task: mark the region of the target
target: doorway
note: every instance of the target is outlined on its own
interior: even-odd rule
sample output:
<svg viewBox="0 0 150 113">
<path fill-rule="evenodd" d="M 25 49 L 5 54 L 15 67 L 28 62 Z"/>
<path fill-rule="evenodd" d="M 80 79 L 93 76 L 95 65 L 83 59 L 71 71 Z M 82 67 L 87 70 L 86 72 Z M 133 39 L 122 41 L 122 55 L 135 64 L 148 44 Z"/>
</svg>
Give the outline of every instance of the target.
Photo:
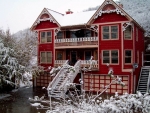
<svg viewBox="0 0 150 113">
<path fill-rule="evenodd" d="M 75 51 L 71 51 L 71 65 L 74 65 L 76 63 L 77 59 L 77 52 Z"/>
</svg>

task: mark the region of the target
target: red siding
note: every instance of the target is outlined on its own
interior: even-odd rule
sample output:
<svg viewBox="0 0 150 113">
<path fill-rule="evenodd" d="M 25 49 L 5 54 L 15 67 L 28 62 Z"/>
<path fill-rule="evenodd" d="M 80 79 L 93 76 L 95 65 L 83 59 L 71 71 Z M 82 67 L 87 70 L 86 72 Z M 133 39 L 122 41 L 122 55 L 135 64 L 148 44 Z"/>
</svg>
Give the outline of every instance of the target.
<svg viewBox="0 0 150 113">
<path fill-rule="evenodd" d="M 52 28 L 58 27 L 59 26 L 55 23 L 53 23 L 49 21 L 43 21 L 41 22 L 36 26 L 35 30 L 41 29 Z"/>
<path fill-rule="evenodd" d="M 95 20 L 93 24 L 100 23 L 111 22 L 124 21 L 128 21 L 126 17 L 116 13 L 112 13 L 108 14 L 104 13 L 106 14 L 102 14 L 102 16 L 100 16 Z"/>
<path fill-rule="evenodd" d="M 54 58 L 53 56 L 54 54 L 54 38 L 55 40 L 54 35 L 54 30 L 50 30 L 52 31 L 52 43 L 48 43 L 40 44 L 40 38 L 39 39 L 38 52 L 38 64 L 47 68 L 47 67 L 52 66 L 54 66 L 54 62 L 53 61 L 55 60 L 52 59 L 52 64 L 40 64 L 40 52 L 43 51 L 51 51 L 52 53 L 52 58 Z M 40 32 L 41 32 L 40 30 L 38 38 L 39 37 L 40 37 Z"/>
</svg>

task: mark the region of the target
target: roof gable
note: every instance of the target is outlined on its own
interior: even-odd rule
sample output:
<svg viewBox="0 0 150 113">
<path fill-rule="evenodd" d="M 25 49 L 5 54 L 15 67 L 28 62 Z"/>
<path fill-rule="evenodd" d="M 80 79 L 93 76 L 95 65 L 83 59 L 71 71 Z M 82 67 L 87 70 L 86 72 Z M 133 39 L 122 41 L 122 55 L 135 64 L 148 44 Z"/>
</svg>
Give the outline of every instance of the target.
<svg viewBox="0 0 150 113">
<path fill-rule="evenodd" d="M 103 16 L 102 15 L 107 13 L 107 14 L 116 12 L 116 13 L 126 17 L 130 22 L 134 22 L 136 24 L 144 31 L 144 30 L 132 17 L 128 14 L 119 6 L 112 0 L 105 0 L 95 13 L 90 19 L 87 24 L 89 25 L 94 22 L 94 20 L 98 18 L 99 16 Z"/>
<path fill-rule="evenodd" d="M 44 8 L 34 23 L 33 24 L 31 28 L 31 30 L 34 30 L 37 25 L 40 24 L 40 22 L 42 22 L 42 21 L 48 21 L 49 20 L 50 22 L 52 22 L 52 23 L 56 23 L 57 25 L 60 26 L 60 25 L 53 16 L 52 14 L 57 13 L 58 13 L 52 10 L 46 8 Z M 63 14 L 60 14 L 60 13 L 58 15 L 60 15 L 63 16 Z M 51 14 L 51 13 L 53 13 Z"/>
</svg>

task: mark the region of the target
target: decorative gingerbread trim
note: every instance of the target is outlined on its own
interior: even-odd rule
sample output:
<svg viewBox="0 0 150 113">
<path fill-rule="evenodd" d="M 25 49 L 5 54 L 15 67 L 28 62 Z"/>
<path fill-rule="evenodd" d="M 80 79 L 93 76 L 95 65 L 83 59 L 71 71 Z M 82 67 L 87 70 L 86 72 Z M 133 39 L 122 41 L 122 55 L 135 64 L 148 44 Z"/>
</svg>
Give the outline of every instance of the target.
<svg viewBox="0 0 150 113">
<path fill-rule="evenodd" d="M 98 26 L 97 25 L 93 25 L 89 28 L 93 31 L 98 32 Z"/>
<path fill-rule="evenodd" d="M 122 27 L 122 31 L 125 31 L 128 26 L 132 26 L 133 28 L 133 23 L 131 22 L 128 22 L 124 23 Z"/>
<path fill-rule="evenodd" d="M 55 29 L 54 34 L 55 32 L 55 36 L 57 36 L 57 35 L 60 30 L 61 29 Z"/>
</svg>

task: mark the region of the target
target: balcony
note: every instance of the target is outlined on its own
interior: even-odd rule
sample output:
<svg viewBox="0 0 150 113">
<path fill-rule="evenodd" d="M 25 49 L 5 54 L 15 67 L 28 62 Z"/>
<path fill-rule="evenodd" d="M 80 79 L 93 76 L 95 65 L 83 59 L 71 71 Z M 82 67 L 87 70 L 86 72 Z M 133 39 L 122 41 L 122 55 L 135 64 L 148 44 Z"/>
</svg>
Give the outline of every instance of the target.
<svg viewBox="0 0 150 113">
<path fill-rule="evenodd" d="M 81 48 L 88 47 L 89 48 L 98 47 L 98 37 L 85 37 L 81 38 L 71 38 L 59 39 L 55 39 L 55 48 Z"/>
<path fill-rule="evenodd" d="M 91 65 L 91 62 L 88 60 L 81 60 L 81 68 L 89 68 L 94 71 L 94 70 L 98 70 L 98 60 L 93 60 Z M 55 67 L 61 66 L 68 60 L 55 60 Z"/>
</svg>

